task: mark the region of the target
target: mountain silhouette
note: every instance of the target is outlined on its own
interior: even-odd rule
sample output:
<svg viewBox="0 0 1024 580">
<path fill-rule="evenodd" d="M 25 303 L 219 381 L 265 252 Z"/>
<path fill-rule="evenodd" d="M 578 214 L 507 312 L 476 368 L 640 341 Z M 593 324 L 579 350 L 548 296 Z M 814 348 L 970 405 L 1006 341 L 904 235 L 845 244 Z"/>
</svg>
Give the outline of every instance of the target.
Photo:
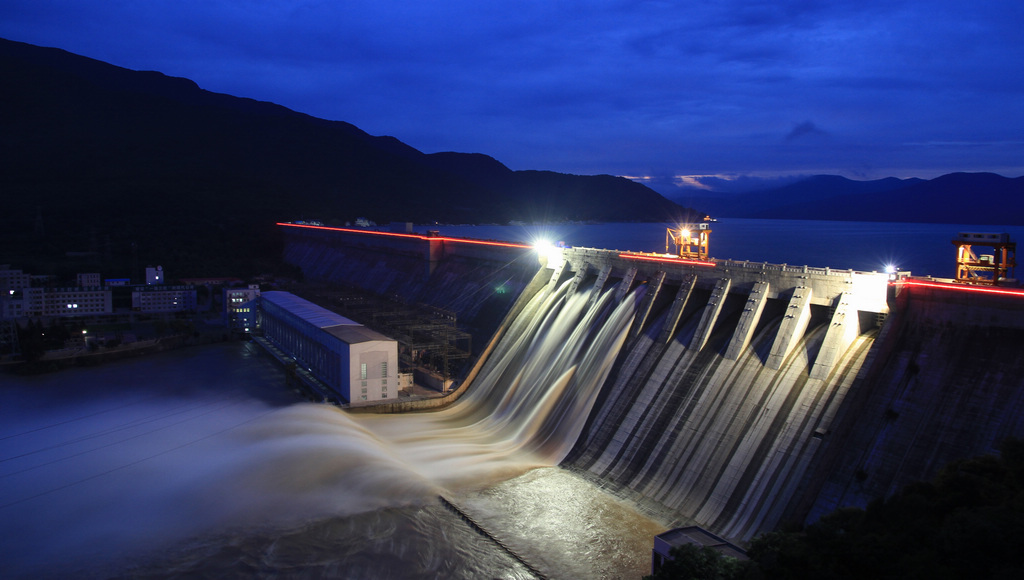
<svg viewBox="0 0 1024 580">
<path fill-rule="evenodd" d="M 189 80 L 149 71 L 133 71 L 60 50 L 0 39 L 0 71 L 6 84 L 0 102 L 0 150 L 5 207 L 0 214 L 0 264 L 54 256 L 95 252 L 188 267 L 192 275 L 259 267 L 267 252 L 273 253 L 274 222 L 302 219 L 341 224 L 363 217 L 379 222 L 503 223 L 509 221 L 669 221 L 697 218 L 695 213 L 628 179 L 610 176 L 577 176 L 544 171 L 513 171 L 484 154 L 423 153 L 394 138 L 373 136 L 346 122 L 321 120 L 274 104 L 205 91 Z M 212 255 L 227 252 L 236 256 L 228 261 Z"/>
<path fill-rule="evenodd" d="M 716 216 L 744 218 L 936 223 L 981 225 L 1024 225 L 1024 177 L 1008 178 L 992 173 L 961 173 L 948 174 L 929 180 L 888 178 L 869 181 L 857 181 L 834 175 L 815 175 L 784 186 L 740 194 L 708 193 L 686 196 L 687 201 Z"/>
</svg>

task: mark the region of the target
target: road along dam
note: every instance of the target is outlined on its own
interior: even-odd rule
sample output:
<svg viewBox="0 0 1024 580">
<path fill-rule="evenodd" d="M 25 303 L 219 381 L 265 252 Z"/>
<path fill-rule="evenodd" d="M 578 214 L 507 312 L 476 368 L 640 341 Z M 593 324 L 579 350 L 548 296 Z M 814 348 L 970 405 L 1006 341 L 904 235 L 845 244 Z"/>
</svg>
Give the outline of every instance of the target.
<svg viewBox="0 0 1024 580">
<path fill-rule="evenodd" d="M 285 256 L 312 280 L 356 286 L 452 310 L 481 337 L 475 362 L 467 367 L 458 393 L 480 415 L 516 412 L 501 399 L 503 390 L 523 389 L 522 381 L 551 382 L 528 387 L 559 390 L 544 406 L 547 420 L 530 435 L 536 449 L 558 449 L 554 457 L 558 464 L 630 499 L 665 521 L 698 524 L 739 543 L 785 523 L 808 521 L 839 507 L 864 504 L 913 481 L 930 478 L 950 460 L 995 452 L 1003 439 L 1024 434 L 1024 293 L 844 270 L 719 260 L 690 261 L 668 256 L 582 248 L 553 248 L 540 253 L 524 245 L 282 224 L 286 240 Z M 573 323 L 587 332 L 557 327 L 546 322 L 555 308 L 570 301 L 578 306 Z M 520 348 L 506 358 L 512 344 L 558 332 L 558 347 Z M 497 384 L 494 377 L 528 377 Z M 472 397 L 475 388 L 491 398 Z"/>
</svg>

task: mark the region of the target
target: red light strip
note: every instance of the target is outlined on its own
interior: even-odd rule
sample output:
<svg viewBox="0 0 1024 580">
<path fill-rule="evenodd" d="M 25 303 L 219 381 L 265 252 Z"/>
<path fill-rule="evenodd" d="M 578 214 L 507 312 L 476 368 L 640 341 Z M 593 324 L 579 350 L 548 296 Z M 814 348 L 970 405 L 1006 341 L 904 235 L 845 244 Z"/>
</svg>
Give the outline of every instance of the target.
<svg viewBox="0 0 1024 580">
<path fill-rule="evenodd" d="M 392 232 L 388 232 L 310 225 L 279 222 L 275 224 L 281 226 L 342 232 L 406 238 L 424 240 L 442 240 L 440 241 L 474 244 L 523 249 L 533 249 L 530 245 L 513 243 L 448 237 L 431 237 L 418 234 L 412 234 Z"/>
<path fill-rule="evenodd" d="M 942 289 L 973 292 L 991 294 L 1010 295 L 1024 298 L 1024 290 L 1001 289 L 989 287 L 930 282 L 911 280 L 900 280 L 902 281 L 892 282 L 893 285 L 916 286 Z"/>
<path fill-rule="evenodd" d="M 621 258 L 646 261 L 661 262 L 685 265 L 708 266 L 713 267 L 717 266 L 717 263 L 713 262 L 686 260 L 680 258 L 666 257 L 659 257 L 624 253 L 620 253 L 619 256 Z"/>
</svg>

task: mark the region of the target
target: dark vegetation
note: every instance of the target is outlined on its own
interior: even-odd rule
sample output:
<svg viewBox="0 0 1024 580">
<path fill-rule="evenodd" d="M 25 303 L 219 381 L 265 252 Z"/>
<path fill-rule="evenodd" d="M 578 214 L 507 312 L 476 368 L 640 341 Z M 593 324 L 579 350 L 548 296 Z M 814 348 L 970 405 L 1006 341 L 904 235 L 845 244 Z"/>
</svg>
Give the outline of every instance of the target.
<svg viewBox="0 0 1024 580">
<path fill-rule="evenodd" d="M 1024 440 L 1005 441 L 1000 456 L 986 456 L 958 461 L 946 466 L 932 482 L 910 484 L 891 497 L 873 502 L 864 509 L 852 508 L 840 509 L 803 528 L 767 533 L 755 539 L 748 552 L 750 562 L 737 562 L 708 549 L 685 548 L 676 553 L 677 561 L 666 565 L 652 579 L 762 579 L 796 580 L 811 579 L 1007 579 L 1024 578 Z"/>
<path fill-rule="evenodd" d="M 205 91 L 190 80 L 124 69 L 62 51 L 0 39 L 0 71 L 5 83 L 0 98 L 0 186 L 5 206 L 0 214 L 0 263 L 12 263 L 26 271 L 52 271 L 71 252 L 76 253 L 75 272 L 91 267 L 110 275 L 129 275 L 128 269 L 159 263 L 176 275 L 245 275 L 279 268 L 280 243 L 274 222 L 304 219 L 342 225 L 361 216 L 377 222 L 503 223 L 512 220 L 670 221 L 695 215 L 640 184 L 613 176 L 577 176 L 538 171 L 513 171 L 486 155 L 447 153 L 426 155 L 391 137 L 372 137 L 351 124 L 314 118 L 277 105 Z"/>
<path fill-rule="evenodd" d="M 1012 225 L 1024 225 L 1024 177 L 1010 178 L 990 173 L 952 173 L 929 180 L 889 178 L 869 181 L 857 181 L 834 175 L 812 176 L 782 187 L 739 194 L 681 194 L 673 197 L 679 201 L 698 206 L 712 215 L 745 218 L 837 220 L 856 221 Z"/>
</svg>

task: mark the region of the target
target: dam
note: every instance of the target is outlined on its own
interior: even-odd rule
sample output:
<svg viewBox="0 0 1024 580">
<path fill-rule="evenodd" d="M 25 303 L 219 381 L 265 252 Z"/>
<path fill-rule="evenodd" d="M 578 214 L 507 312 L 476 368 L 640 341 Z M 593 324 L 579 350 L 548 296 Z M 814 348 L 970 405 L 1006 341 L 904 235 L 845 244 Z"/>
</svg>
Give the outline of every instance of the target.
<svg viewBox="0 0 1024 580">
<path fill-rule="evenodd" d="M 689 261 L 662 255 L 583 248 L 555 248 L 540 252 L 526 245 L 396 233 L 381 235 L 355 230 L 281 223 L 286 238 L 285 257 L 312 280 L 357 286 L 454 311 L 473 334 L 480 351 L 447 402 L 464 399 L 460 412 L 469 417 L 502 416 L 518 409 L 517 393 L 496 391 L 493 377 L 518 372 L 522 382 L 549 381 L 563 391 L 584 380 L 597 386 L 567 403 L 560 390 L 558 401 L 543 405 L 545 418 L 530 435 L 530 446 L 555 463 L 625 497 L 667 521 L 704 526 L 720 536 L 741 542 L 784 524 L 806 522 L 839 507 L 864 504 L 913 481 L 932 477 L 948 461 L 995 451 L 1003 438 L 1024 436 L 1024 364 L 1018 356 L 1024 343 L 1024 294 L 1011 290 L 978 289 L 869 272 L 727 260 Z M 566 335 L 561 342 L 574 345 L 572 357 L 551 351 L 509 348 L 521 338 L 555 331 L 543 322 L 557 301 L 575 303 L 581 324 L 599 326 L 579 337 Z M 551 297 L 543 306 L 532 300 L 544 294 Z"/>
</svg>

